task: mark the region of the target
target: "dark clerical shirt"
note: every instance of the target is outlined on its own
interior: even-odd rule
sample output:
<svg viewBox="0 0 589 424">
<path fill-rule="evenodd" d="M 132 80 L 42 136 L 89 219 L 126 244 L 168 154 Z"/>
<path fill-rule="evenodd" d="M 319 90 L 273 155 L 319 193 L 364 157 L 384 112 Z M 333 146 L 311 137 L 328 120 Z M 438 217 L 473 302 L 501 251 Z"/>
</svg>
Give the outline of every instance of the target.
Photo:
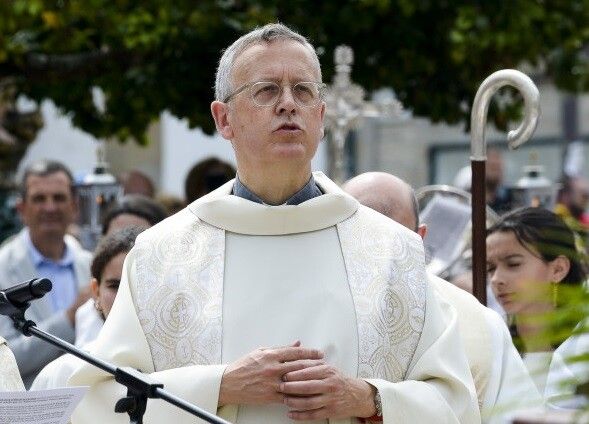
<svg viewBox="0 0 589 424">
<path fill-rule="evenodd" d="M 311 177 L 304 187 L 302 188 L 281 205 L 298 205 L 315 197 L 322 195 L 322 193 L 315 181 L 313 175 Z M 246 187 L 240 180 L 238 176 L 236 176 L 233 188 L 233 195 L 261 204 L 266 204 L 262 199 Z"/>
</svg>

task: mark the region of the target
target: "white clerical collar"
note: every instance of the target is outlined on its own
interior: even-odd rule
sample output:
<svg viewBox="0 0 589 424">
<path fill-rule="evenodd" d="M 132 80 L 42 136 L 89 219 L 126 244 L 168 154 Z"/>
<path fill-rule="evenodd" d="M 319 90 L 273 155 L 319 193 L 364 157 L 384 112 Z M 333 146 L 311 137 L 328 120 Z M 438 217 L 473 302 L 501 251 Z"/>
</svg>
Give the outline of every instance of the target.
<svg viewBox="0 0 589 424">
<path fill-rule="evenodd" d="M 209 224 L 235 233 L 253 235 L 281 235 L 307 232 L 319 230 L 332 226 L 348 218 L 355 213 L 359 205 L 357 201 L 345 193 L 333 182 L 320 172 L 315 172 L 313 175 L 317 184 L 325 194 L 311 199 L 298 205 L 271 206 L 260 204 L 232 195 L 233 180 L 225 184 L 218 189 L 192 203 L 188 208 L 199 218 Z"/>
</svg>

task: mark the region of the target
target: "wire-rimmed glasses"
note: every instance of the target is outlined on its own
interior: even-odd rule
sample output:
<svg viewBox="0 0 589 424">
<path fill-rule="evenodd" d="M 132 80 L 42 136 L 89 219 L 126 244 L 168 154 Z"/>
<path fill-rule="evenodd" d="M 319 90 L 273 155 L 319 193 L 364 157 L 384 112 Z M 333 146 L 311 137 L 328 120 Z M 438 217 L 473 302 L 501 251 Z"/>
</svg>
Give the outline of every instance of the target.
<svg viewBox="0 0 589 424">
<path fill-rule="evenodd" d="M 254 103 L 258 106 L 265 107 L 274 106 L 279 100 L 282 95 L 283 86 L 275 82 L 265 81 L 259 81 L 246 84 L 242 86 L 225 98 L 224 103 L 226 103 L 242 92 L 249 89 L 250 95 Z M 308 81 L 303 81 L 289 86 L 294 100 L 300 107 L 310 107 L 317 106 L 323 98 L 326 86 L 324 83 Z"/>
</svg>

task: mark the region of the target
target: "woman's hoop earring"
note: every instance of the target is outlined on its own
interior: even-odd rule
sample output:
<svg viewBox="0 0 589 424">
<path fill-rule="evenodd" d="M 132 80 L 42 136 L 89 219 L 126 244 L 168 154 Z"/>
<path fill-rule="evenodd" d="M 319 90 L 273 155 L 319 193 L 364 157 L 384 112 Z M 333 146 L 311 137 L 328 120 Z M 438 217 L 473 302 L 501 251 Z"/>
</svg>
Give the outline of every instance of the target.
<svg viewBox="0 0 589 424">
<path fill-rule="evenodd" d="M 97 298 L 94 302 L 94 306 L 96 310 L 100 313 L 102 313 L 103 312 L 102 307 L 99 300 Z"/>
</svg>

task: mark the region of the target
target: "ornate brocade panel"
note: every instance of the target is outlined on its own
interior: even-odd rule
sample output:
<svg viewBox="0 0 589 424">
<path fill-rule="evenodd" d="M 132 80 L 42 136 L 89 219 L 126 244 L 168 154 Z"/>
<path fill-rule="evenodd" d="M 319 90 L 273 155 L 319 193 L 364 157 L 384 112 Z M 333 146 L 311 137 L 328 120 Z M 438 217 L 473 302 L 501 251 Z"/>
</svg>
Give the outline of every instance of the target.
<svg viewBox="0 0 589 424">
<path fill-rule="evenodd" d="M 156 371 L 192 365 L 206 365 L 221 363 L 222 329 L 222 305 L 224 258 L 224 230 L 213 227 L 189 215 L 190 222 L 151 239 L 141 239 L 136 246 L 136 306 L 139 320 L 150 347 Z"/>
<path fill-rule="evenodd" d="M 402 233 L 402 229 L 395 229 L 389 220 L 373 211 L 361 207 L 355 215 L 337 225 L 357 317 L 359 348 L 358 376 L 364 378 L 382 378 L 392 382 L 403 381 L 416 349 L 423 328 L 425 315 L 426 283 L 423 247 L 419 239 Z"/>
</svg>

